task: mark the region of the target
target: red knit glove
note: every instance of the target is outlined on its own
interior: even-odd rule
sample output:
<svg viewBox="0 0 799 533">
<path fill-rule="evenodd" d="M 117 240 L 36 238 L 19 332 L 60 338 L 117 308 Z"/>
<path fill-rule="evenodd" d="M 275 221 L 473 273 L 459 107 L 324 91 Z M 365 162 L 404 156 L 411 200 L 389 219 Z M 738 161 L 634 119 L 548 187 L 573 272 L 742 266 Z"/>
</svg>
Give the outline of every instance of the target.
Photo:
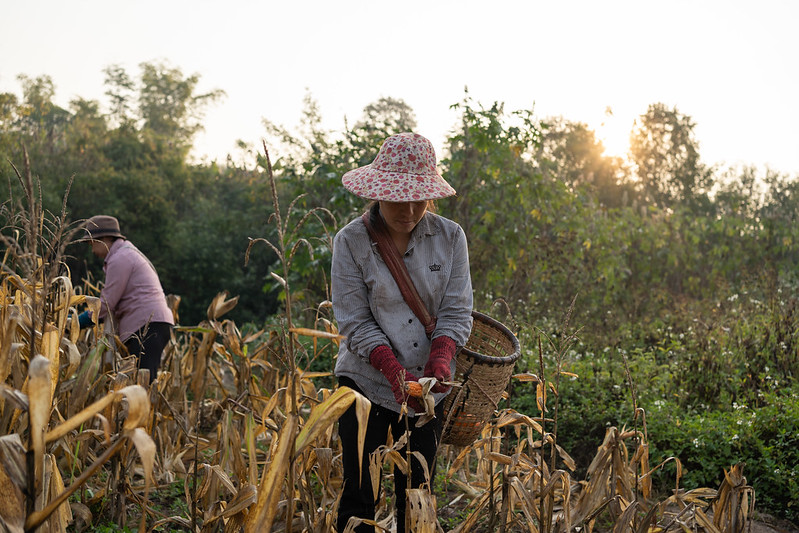
<svg viewBox="0 0 799 533">
<path fill-rule="evenodd" d="M 418 378 L 404 369 L 399 363 L 394 353 L 390 347 L 386 345 L 380 345 L 372 350 L 369 360 L 371 365 L 385 376 L 391 386 L 395 399 L 400 405 L 405 403 L 418 414 L 424 413 L 425 409 L 417 399 L 409 396 L 404 387 L 404 382 L 414 381 L 418 382 Z"/>
<path fill-rule="evenodd" d="M 450 387 L 442 383 L 451 379 L 451 363 L 456 351 L 455 341 L 447 336 L 439 336 L 432 341 L 430 353 L 429 357 L 424 369 L 424 377 L 435 377 L 438 382 L 431 389 L 432 392 L 440 393 L 449 391 Z"/>
</svg>

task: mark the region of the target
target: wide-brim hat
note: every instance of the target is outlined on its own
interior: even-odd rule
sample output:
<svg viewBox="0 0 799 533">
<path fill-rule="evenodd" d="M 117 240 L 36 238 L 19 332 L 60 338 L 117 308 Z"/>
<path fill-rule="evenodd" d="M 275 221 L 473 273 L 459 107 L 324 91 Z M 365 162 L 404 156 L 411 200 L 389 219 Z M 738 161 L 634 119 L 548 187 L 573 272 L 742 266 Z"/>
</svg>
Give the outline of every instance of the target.
<svg viewBox="0 0 799 533">
<path fill-rule="evenodd" d="M 119 222 L 115 217 L 106 215 L 96 215 L 87 220 L 83 226 L 87 234 L 86 240 L 97 240 L 106 237 L 126 238 L 120 231 Z"/>
<path fill-rule="evenodd" d="M 387 138 L 381 147 L 377 156 L 371 164 L 349 171 L 343 175 L 342 182 L 345 188 L 360 197 L 371 200 L 398 202 L 433 200 L 451 196 L 457 193 L 437 171 L 435 151 L 431 142 L 421 135 L 413 133 L 400 133 Z"/>
</svg>

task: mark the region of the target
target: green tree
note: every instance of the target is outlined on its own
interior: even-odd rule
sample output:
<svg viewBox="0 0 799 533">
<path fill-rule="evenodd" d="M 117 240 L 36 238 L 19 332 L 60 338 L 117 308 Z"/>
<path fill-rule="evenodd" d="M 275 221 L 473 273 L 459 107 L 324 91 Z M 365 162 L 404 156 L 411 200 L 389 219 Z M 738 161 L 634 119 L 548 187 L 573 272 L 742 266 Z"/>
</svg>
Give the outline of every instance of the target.
<svg viewBox="0 0 799 533">
<path fill-rule="evenodd" d="M 141 85 L 138 96 L 139 113 L 143 123 L 142 130 L 146 137 L 150 137 L 158 143 L 164 143 L 177 150 L 184 158 L 191 147 L 192 138 L 202 127 L 201 120 L 206 106 L 217 101 L 225 95 L 224 91 L 217 89 L 198 95 L 196 91 L 200 76 L 196 74 L 185 77 L 179 68 L 173 68 L 161 63 L 141 63 Z M 125 78 L 117 73 L 112 79 L 124 82 Z M 119 105 L 124 104 L 125 100 L 117 98 Z M 117 83 L 118 87 L 125 89 L 124 83 Z"/>
<path fill-rule="evenodd" d="M 281 192 L 291 199 L 303 196 L 296 206 L 303 208 L 318 206 L 325 207 L 335 214 L 339 222 L 347 221 L 363 209 L 364 202 L 345 190 L 340 179 L 347 171 L 371 163 L 385 138 L 396 133 L 416 130 L 416 119 L 413 111 L 402 99 L 382 98 L 367 105 L 353 127 L 337 134 L 324 128 L 322 124 L 322 116 L 318 104 L 310 94 L 306 94 L 298 132 L 294 133 L 285 127 L 265 120 L 264 125 L 273 144 L 270 148 L 270 156 L 274 158 L 273 166 L 281 185 Z"/>
<path fill-rule="evenodd" d="M 372 162 L 386 136 L 415 128 L 415 119 L 412 109 L 400 99 L 383 98 L 365 107 L 363 115 L 352 128 L 337 134 L 322 127 L 322 110 L 309 92 L 305 95 L 303 109 L 297 133 L 265 119 L 264 124 L 273 143 L 269 148 L 278 184 L 281 205 L 293 207 L 290 216 L 301 217 L 315 207 L 324 207 L 333 218 L 313 219 L 302 225 L 303 236 L 311 246 L 300 250 L 293 263 L 294 268 L 292 275 L 304 281 L 308 301 L 328 299 L 327 278 L 318 276 L 318 272 L 329 272 L 330 240 L 337 227 L 346 223 L 363 210 L 365 202 L 348 192 L 341 183 L 341 176 L 350 170 Z M 274 280 L 268 279 L 264 281 L 268 290 L 280 290 Z M 266 164 L 262 155 L 259 159 L 262 169 Z"/>
<path fill-rule="evenodd" d="M 627 200 L 631 200 L 632 189 L 629 183 L 629 172 L 620 158 L 605 156 L 603 143 L 596 139 L 595 132 L 584 123 L 568 121 L 559 116 L 545 119 L 541 132 L 541 142 L 535 156 L 539 168 L 545 178 L 558 179 L 573 189 L 581 186 L 588 187 L 596 194 L 600 203 L 608 207 L 619 207 Z"/>
<path fill-rule="evenodd" d="M 362 118 L 355 124 L 354 131 L 359 133 L 366 141 L 379 140 L 396 133 L 409 132 L 416 132 L 417 124 L 415 113 L 411 107 L 403 100 L 389 97 L 382 97 L 364 107 Z"/>
<path fill-rule="evenodd" d="M 17 76 L 23 88 L 23 101 L 18 111 L 17 129 L 23 135 L 28 136 L 35 141 L 48 143 L 50 149 L 54 150 L 57 144 L 63 140 L 64 128 L 68 118 L 68 112 L 57 106 L 52 102 L 55 92 L 55 86 L 50 76 L 41 76 L 33 79 L 23 75 Z"/>
<path fill-rule="evenodd" d="M 12 93 L 0 93 L 0 129 L 4 132 L 8 131 L 11 129 L 18 111 L 18 98 Z"/>
<path fill-rule="evenodd" d="M 136 85 L 124 68 L 118 65 L 113 65 L 106 67 L 103 71 L 105 77 L 104 81 L 106 88 L 105 94 L 110 100 L 108 118 L 110 123 L 115 127 L 119 127 L 133 120 L 133 115 Z"/>
<path fill-rule="evenodd" d="M 53 211 L 59 210 L 61 202 L 61 194 L 53 189 L 63 189 L 69 176 L 69 170 L 63 168 L 59 159 L 64 153 L 67 147 L 67 130 L 70 118 L 70 112 L 54 104 L 55 86 L 50 76 L 41 76 L 33 78 L 20 74 L 17 78 L 22 87 L 22 98 L 20 102 L 13 98 L 7 98 L 4 114 L 8 119 L 3 134 L 6 139 L 0 144 L 6 151 L 4 158 L 20 168 L 24 162 L 23 149 L 28 153 L 28 160 L 39 164 L 33 175 L 45 177 L 54 175 L 59 169 L 64 178 L 50 183 L 45 182 L 42 191 L 43 208 Z M 4 164 L 3 168 L 10 170 L 10 166 Z"/>
<path fill-rule="evenodd" d="M 12 172 L 9 159 L 11 158 L 12 150 L 14 146 L 18 141 L 15 126 L 16 119 L 19 108 L 19 104 L 17 96 L 12 93 L 0 93 L 0 174 L 5 175 Z"/>
<path fill-rule="evenodd" d="M 442 213 L 456 221 L 463 227 L 469 241 L 471 269 L 481 275 L 473 277 L 477 306 L 484 308 L 497 296 L 510 301 L 529 302 L 541 286 L 534 272 L 543 264 L 540 260 L 546 251 L 538 245 L 538 239 L 545 238 L 541 226 L 547 223 L 550 208 L 560 204 L 565 186 L 544 178 L 535 168 L 531 157 L 540 143 L 540 128 L 531 111 L 505 112 L 503 104 L 496 102 L 487 108 L 473 102 L 467 93 L 462 102 L 453 106 L 461 113 L 459 129 L 448 140 L 446 157 L 441 162 L 445 177 L 457 192 L 457 196 L 439 201 Z"/>
<path fill-rule="evenodd" d="M 630 152 L 641 187 L 647 201 L 662 207 L 669 207 L 677 203 L 682 203 L 694 209 L 707 209 L 709 201 L 708 194 L 713 184 L 713 171 L 700 162 L 698 143 L 695 138 L 694 131 L 695 124 L 690 117 L 679 112 L 676 107 L 671 109 L 661 102 L 649 106 L 646 113 L 640 116 L 631 135 Z"/>
</svg>

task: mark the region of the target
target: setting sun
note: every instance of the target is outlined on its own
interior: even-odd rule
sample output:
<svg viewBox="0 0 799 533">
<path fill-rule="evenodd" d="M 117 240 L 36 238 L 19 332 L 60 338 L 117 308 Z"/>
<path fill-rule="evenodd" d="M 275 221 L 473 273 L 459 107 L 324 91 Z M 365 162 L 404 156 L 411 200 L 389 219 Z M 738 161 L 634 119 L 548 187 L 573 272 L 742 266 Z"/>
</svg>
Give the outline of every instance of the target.
<svg viewBox="0 0 799 533">
<path fill-rule="evenodd" d="M 589 123 L 589 127 L 593 128 L 598 141 L 602 142 L 604 149 L 604 155 L 611 157 L 617 157 L 627 160 L 628 158 L 630 134 L 634 123 L 634 118 L 623 117 L 615 115 L 609 106 L 600 121 L 596 124 Z"/>
</svg>

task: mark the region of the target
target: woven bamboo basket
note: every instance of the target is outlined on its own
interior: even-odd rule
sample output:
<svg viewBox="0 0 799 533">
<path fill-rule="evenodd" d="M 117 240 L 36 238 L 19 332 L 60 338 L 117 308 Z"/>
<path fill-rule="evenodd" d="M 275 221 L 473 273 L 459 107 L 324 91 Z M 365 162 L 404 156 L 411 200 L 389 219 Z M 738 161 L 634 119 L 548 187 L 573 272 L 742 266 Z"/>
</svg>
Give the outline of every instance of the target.
<svg viewBox="0 0 799 533">
<path fill-rule="evenodd" d="M 474 442 L 485 424 L 494 413 L 513 372 L 515 363 L 520 355 L 520 344 L 514 334 L 503 324 L 482 313 L 473 311 L 473 325 L 471 334 L 465 346 L 457 355 L 454 381 L 459 383 L 444 400 L 444 427 L 442 435 L 442 443 L 458 446 L 467 446 Z"/>
</svg>

